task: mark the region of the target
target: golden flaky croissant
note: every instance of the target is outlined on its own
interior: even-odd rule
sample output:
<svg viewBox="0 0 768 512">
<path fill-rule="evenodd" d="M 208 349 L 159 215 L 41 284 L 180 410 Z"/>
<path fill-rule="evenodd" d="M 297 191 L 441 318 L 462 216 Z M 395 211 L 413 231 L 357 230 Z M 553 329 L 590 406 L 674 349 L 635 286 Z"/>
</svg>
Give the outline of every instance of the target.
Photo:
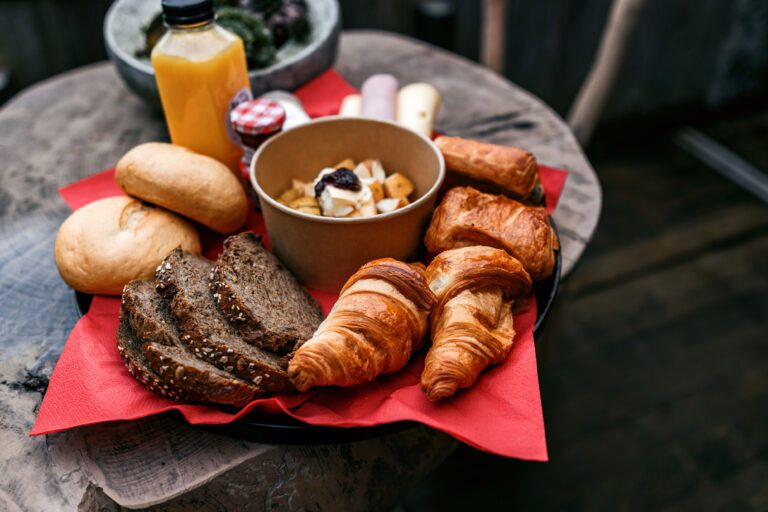
<svg viewBox="0 0 768 512">
<path fill-rule="evenodd" d="M 482 246 L 474 246 L 446 251 L 438 255 L 427 268 L 426 275 L 430 287 L 437 297 L 437 302 L 430 315 L 432 345 L 426 357 L 424 370 L 421 377 L 421 386 L 430 401 L 434 401 L 451 396 L 459 389 L 471 386 L 483 370 L 504 360 L 510 351 L 515 336 L 512 308 L 514 298 L 527 296 L 531 289 L 531 279 L 518 260 L 510 256 L 503 250 Z"/>
<path fill-rule="evenodd" d="M 558 247 L 558 240 L 549 222 L 546 208 L 527 206 L 504 196 L 482 193 L 472 187 L 456 187 L 448 191 L 434 213 L 424 241 L 429 253 L 436 254 L 449 249 L 477 245 L 485 245 L 505 250 L 519 261 L 534 280 L 541 280 L 551 276 L 555 263 L 555 251 Z"/>
<path fill-rule="evenodd" d="M 428 327 L 428 314 L 437 300 L 426 283 L 423 267 L 385 258 L 366 263 L 348 280 L 331 312 L 312 337 L 297 350 L 288 367 L 289 378 L 298 390 L 303 391 L 315 386 L 334 385 L 348 387 L 372 380 L 379 375 L 398 371 L 407 363 L 413 352 L 420 348 Z"/>
</svg>

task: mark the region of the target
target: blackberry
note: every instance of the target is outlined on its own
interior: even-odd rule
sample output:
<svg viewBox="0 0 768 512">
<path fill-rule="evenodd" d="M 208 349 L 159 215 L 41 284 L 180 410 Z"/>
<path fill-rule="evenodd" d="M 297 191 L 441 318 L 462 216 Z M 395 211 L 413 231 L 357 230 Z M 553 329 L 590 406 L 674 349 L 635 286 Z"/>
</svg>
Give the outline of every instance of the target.
<svg viewBox="0 0 768 512">
<path fill-rule="evenodd" d="M 354 173 L 352 170 L 345 168 L 339 168 L 333 172 L 323 176 L 314 187 L 315 196 L 319 198 L 328 183 L 335 187 L 341 189 L 354 191 L 356 192 L 361 190 L 361 184 L 358 177 Z"/>
</svg>

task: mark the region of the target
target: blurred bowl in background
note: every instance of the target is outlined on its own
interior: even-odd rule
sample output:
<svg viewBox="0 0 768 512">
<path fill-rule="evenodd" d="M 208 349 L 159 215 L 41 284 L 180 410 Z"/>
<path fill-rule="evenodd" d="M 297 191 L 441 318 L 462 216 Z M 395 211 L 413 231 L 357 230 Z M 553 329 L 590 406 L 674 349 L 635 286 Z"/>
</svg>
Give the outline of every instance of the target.
<svg viewBox="0 0 768 512">
<path fill-rule="evenodd" d="M 273 89 L 293 90 L 307 82 L 332 66 L 335 60 L 340 32 L 340 12 L 337 0 L 312 0 L 307 2 L 312 31 L 305 43 L 289 41 L 278 50 L 276 62 L 270 66 L 262 69 L 248 71 L 254 97 Z M 116 0 L 111 6 L 104 20 L 104 36 L 107 54 L 115 65 L 120 76 L 130 89 L 149 102 L 159 105 L 159 97 L 152 66 L 149 59 L 136 57 L 136 51 L 144 45 L 143 29 L 161 9 L 161 0 Z"/>
</svg>

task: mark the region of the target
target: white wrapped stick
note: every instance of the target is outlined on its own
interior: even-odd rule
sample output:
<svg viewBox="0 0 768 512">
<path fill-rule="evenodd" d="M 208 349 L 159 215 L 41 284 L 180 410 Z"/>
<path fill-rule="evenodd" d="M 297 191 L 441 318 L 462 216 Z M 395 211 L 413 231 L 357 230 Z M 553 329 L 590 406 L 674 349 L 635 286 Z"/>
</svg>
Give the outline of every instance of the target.
<svg viewBox="0 0 768 512">
<path fill-rule="evenodd" d="M 397 99 L 397 122 L 406 127 L 430 139 L 440 104 L 440 95 L 436 88 L 430 84 L 424 83 L 414 83 L 404 87 L 399 91 Z"/>
<path fill-rule="evenodd" d="M 342 101 L 339 112 L 340 116 L 354 117 L 358 117 L 362 115 L 362 99 L 361 95 L 357 94 L 352 94 L 345 97 Z"/>
<path fill-rule="evenodd" d="M 368 78 L 363 84 L 361 89 L 362 99 L 362 116 L 376 118 L 394 121 L 396 113 L 396 100 L 399 83 L 397 79 L 392 75 L 388 74 L 376 74 Z"/>
</svg>

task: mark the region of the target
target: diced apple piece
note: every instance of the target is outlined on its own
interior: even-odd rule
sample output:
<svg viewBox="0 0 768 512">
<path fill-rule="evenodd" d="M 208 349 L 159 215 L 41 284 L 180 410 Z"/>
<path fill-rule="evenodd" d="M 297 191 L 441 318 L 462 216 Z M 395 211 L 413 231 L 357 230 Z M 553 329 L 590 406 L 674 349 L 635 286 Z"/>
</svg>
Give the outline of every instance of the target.
<svg viewBox="0 0 768 512">
<path fill-rule="evenodd" d="M 321 209 L 317 201 L 314 197 L 301 197 L 296 199 L 289 203 L 290 207 L 295 209 L 306 208 L 312 208 Z"/>
<path fill-rule="evenodd" d="M 322 216 L 321 210 L 319 208 L 305 207 L 296 208 L 297 211 L 313 215 Z"/>
<path fill-rule="evenodd" d="M 364 163 L 366 162 L 362 162 L 355 167 L 353 172 L 362 180 L 368 178 L 372 178 L 371 172 L 369 167 Z"/>
<path fill-rule="evenodd" d="M 288 205 L 293 201 L 303 196 L 303 191 L 294 188 L 286 190 L 276 199 L 283 204 Z"/>
<path fill-rule="evenodd" d="M 363 203 L 357 211 L 363 217 L 369 217 L 373 216 L 377 214 L 377 210 L 374 199 L 370 199 L 370 200 Z"/>
<path fill-rule="evenodd" d="M 400 173 L 395 173 L 385 178 L 383 185 L 387 198 L 406 198 L 414 191 L 414 187 L 411 181 Z"/>
<path fill-rule="evenodd" d="M 384 189 L 382 183 L 377 180 L 372 180 L 367 184 L 372 192 L 373 200 L 375 203 L 385 198 Z"/>
<path fill-rule="evenodd" d="M 359 163 L 354 172 L 361 178 L 371 177 L 383 183 L 386 177 L 386 174 L 382 165 L 379 160 L 367 159 Z"/>
<path fill-rule="evenodd" d="M 386 173 L 380 161 L 374 159 L 371 168 L 371 173 L 372 177 L 382 183 L 386 180 Z"/>
<path fill-rule="evenodd" d="M 300 197 L 314 197 L 315 193 L 314 192 L 314 184 L 312 181 L 308 182 L 304 182 L 300 180 L 294 179 L 293 182 L 293 188 L 300 191 L 301 195 Z"/>
<path fill-rule="evenodd" d="M 292 184 L 292 188 L 300 193 L 299 197 L 314 197 L 314 186 L 313 182 L 304 182 L 300 180 L 293 179 Z"/>
<path fill-rule="evenodd" d="M 395 210 L 399 207 L 400 199 L 398 198 L 386 198 L 377 202 L 376 205 L 377 210 L 381 213 L 387 213 L 391 212 Z"/>
<path fill-rule="evenodd" d="M 296 190 L 302 193 L 303 193 L 304 190 L 307 183 L 297 179 L 293 179 L 292 182 L 292 189 Z"/>
<path fill-rule="evenodd" d="M 346 158 L 334 166 L 335 169 L 344 168 L 349 169 L 351 170 L 356 168 L 355 163 L 352 159 L 348 158 Z"/>
</svg>

